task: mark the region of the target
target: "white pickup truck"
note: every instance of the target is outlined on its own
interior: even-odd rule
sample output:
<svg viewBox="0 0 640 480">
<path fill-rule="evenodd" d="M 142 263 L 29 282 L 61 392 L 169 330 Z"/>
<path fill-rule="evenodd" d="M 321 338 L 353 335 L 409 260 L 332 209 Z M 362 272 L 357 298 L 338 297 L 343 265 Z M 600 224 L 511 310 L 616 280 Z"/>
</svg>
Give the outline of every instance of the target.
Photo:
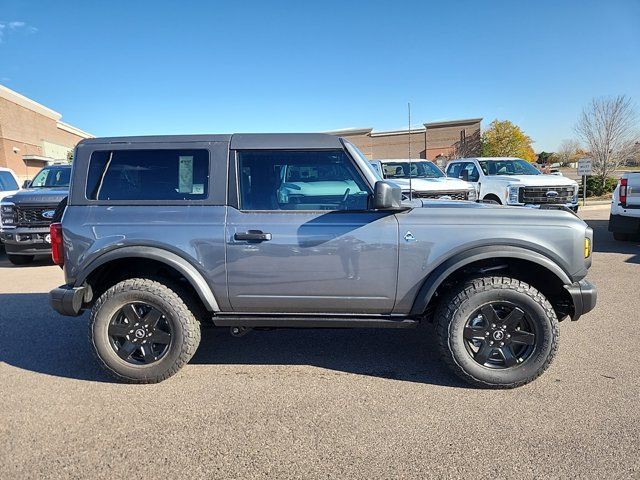
<svg viewBox="0 0 640 480">
<path fill-rule="evenodd" d="M 614 239 L 621 241 L 630 240 L 632 236 L 640 234 L 640 172 L 634 172 L 632 173 L 624 173 L 619 180 L 612 197 L 610 216 L 608 230 L 613 233 Z"/>
<path fill-rule="evenodd" d="M 5 197 L 16 193 L 20 188 L 19 183 L 20 185 L 19 179 L 11 169 L 0 167 L 0 200 Z"/>
<path fill-rule="evenodd" d="M 400 186 L 406 196 L 411 189 L 413 197 L 427 199 L 444 199 L 477 201 L 475 188 L 468 182 L 454 178 L 449 178 L 432 162 L 425 160 L 391 159 L 369 161 L 371 165 L 381 178 L 390 180 Z"/>
<path fill-rule="evenodd" d="M 524 206 L 563 205 L 577 212 L 578 206 L 578 185 L 574 180 L 558 175 L 544 175 L 529 162 L 522 159 L 509 157 L 457 158 L 448 164 L 446 171 L 448 177 L 461 179 L 471 182 L 475 185 L 479 199 L 507 205 Z"/>
</svg>

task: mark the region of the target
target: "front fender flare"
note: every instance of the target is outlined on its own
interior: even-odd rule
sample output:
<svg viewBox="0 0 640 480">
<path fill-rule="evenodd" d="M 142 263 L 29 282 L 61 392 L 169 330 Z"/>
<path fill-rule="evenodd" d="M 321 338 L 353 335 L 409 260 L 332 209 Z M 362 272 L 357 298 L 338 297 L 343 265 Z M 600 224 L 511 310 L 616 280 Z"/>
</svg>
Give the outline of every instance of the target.
<svg viewBox="0 0 640 480">
<path fill-rule="evenodd" d="M 111 261 L 127 258 L 143 258 L 158 261 L 172 267 L 183 275 L 196 291 L 199 297 L 208 311 L 216 312 L 220 310 L 212 290 L 203 276 L 194 265 L 182 257 L 169 251 L 160 248 L 147 246 L 125 246 L 108 251 L 95 259 L 80 271 L 74 284 L 77 286 L 84 284 L 87 278 L 99 267 Z"/>
<path fill-rule="evenodd" d="M 438 287 L 455 271 L 474 262 L 494 258 L 518 259 L 533 262 L 545 268 L 557 276 L 564 285 L 570 285 L 572 281 L 569 276 L 556 262 L 540 253 L 522 247 L 506 245 L 476 247 L 454 255 L 441 263 L 425 279 L 414 301 L 409 315 L 422 315 Z"/>
</svg>

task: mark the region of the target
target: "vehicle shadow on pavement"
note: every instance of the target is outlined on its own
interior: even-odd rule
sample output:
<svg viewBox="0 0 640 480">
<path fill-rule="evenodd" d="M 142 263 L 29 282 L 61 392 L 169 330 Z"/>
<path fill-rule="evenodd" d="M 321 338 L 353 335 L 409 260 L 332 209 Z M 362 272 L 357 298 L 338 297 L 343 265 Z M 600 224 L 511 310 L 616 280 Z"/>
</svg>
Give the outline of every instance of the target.
<svg viewBox="0 0 640 480">
<path fill-rule="evenodd" d="M 612 233 L 608 231 L 608 220 L 588 220 L 587 223 L 594 231 L 594 252 L 599 253 L 613 253 L 628 254 L 632 256 L 624 261 L 627 263 L 640 264 L 640 236 L 637 236 L 628 241 L 618 241 L 613 238 Z"/>
<path fill-rule="evenodd" d="M 247 335 L 240 338 L 231 337 L 228 328 L 203 328 L 203 337 L 198 351 L 190 363 L 195 364 L 276 365 L 308 365 L 340 372 L 405 381 L 454 387 L 469 387 L 449 372 L 441 360 L 438 352 L 433 329 L 429 324 L 415 329 L 400 330 L 392 329 L 287 329 L 250 331 Z"/>
<path fill-rule="evenodd" d="M 467 387 L 446 370 L 439 358 L 431 327 L 425 326 L 414 330 L 372 330 L 362 329 L 324 330 L 298 329 L 251 332 L 241 338 L 231 337 L 228 328 L 203 327 L 201 346 L 190 363 L 210 365 L 310 365 L 341 372 L 399 380 L 456 387 Z M 0 294 L 0 361 L 18 368 L 44 374 L 87 381 L 112 382 L 111 377 L 104 373 L 93 356 L 87 337 L 87 313 L 79 317 L 62 317 L 49 307 L 47 293 L 30 294 Z"/>
</svg>

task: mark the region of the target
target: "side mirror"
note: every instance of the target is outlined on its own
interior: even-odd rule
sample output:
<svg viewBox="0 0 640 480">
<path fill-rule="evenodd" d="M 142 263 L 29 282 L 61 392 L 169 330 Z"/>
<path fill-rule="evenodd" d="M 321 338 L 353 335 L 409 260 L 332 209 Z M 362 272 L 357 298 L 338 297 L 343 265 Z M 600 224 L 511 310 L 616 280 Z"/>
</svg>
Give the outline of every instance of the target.
<svg viewBox="0 0 640 480">
<path fill-rule="evenodd" d="M 31 183 L 31 181 L 29 180 L 25 180 L 22 186 L 23 189 L 26 189 L 30 187 Z"/>
<path fill-rule="evenodd" d="M 376 210 L 399 210 L 403 209 L 401 204 L 402 200 L 402 192 L 401 188 L 392 182 L 384 181 L 377 181 L 374 186 L 373 207 Z"/>
<path fill-rule="evenodd" d="M 460 179 L 461 179 L 468 182 L 469 180 L 469 171 L 465 169 L 463 169 L 460 174 Z"/>
</svg>

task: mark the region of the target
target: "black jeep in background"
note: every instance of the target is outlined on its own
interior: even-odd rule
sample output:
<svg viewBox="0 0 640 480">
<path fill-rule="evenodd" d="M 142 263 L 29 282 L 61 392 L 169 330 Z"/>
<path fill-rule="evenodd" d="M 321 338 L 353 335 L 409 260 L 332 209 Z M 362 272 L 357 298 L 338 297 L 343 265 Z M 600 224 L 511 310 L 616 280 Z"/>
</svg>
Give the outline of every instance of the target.
<svg viewBox="0 0 640 480">
<path fill-rule="evenodd" d="M 28 188 L 3 199 L 0 208 L 0 237 L 5 246 L 8 259 L 15 265 L 25 265 L 31 263 L 36 255 L 51 255 L 51 242 L 49 228 L 58 205 L 68 194 L 71 172 L 71 165 L 51 165 L 43 168 L 29 183 Z"/>
</svg>

